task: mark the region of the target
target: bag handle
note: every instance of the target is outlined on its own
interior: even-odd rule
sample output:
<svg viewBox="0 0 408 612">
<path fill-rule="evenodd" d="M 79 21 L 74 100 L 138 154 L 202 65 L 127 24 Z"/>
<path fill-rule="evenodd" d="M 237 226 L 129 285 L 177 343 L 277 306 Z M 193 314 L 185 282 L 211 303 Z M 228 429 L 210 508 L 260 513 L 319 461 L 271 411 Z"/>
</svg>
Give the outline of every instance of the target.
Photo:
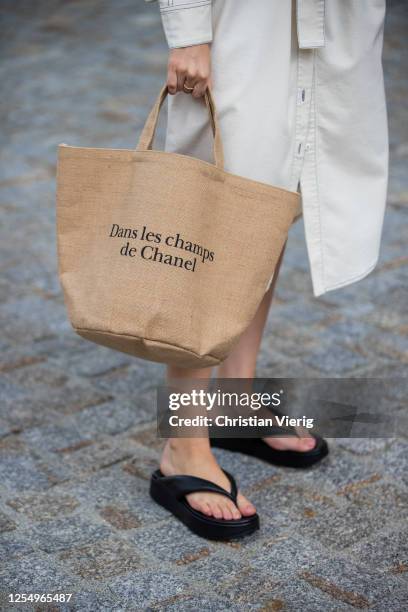
<svg viewBox="0 0 408 612">
<path fill-rule="evenodd" d="M 149 114 L 146 121 L 140 136 L 138 144 L 136 148 L 136 151 L 151 150 L 157 125 L 159 114 L 164 101 L 168 93 L 167 85 L 164 85 L 161 90 L 156 101 Z M 222 169 L 224 168 L 224 162 L 223 149 L 219 127 L 213 98 L 210 90 L 208 87 L 204 96 L 207 108 L 209 113 L 211 125 L 214 137 L 214 143 L 213 147 L 215 166 Z"/>
</svg>

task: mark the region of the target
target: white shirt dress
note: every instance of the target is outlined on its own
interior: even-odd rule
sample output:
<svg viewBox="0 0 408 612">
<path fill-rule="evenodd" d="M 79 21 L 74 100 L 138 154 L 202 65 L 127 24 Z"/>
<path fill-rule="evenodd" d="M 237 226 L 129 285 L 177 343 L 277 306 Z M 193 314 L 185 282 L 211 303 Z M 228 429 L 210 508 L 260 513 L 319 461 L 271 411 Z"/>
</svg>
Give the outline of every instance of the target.
<svg viewBox="0 0 408 612">
<path fill-rule="evenodd" d="M 386 0 L 206 0 L 158 0 L 168 47 L 173 48 L 211 42 L 213 89 L 224 147 L 226 170 L 259 181 L 301 192 L 305 234 L 314 294 L 318 296 L 361 279 L 374 269 L 378 260 L 386 200 L 388 169 L 388 139 L 386 107 L 381 59 Z M 203 102 L 181 92 L 169 98 L 166 150 L 186 154 L 211 162 L 211 131 Z"/>
</svg>

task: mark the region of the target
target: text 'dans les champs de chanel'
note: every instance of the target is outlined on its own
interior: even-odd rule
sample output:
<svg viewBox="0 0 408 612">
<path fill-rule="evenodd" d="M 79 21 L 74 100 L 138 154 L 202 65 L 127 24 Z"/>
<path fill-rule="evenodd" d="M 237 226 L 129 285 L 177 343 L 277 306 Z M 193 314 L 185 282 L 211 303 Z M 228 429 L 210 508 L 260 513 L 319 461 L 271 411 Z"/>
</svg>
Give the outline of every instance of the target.
<svg viewBox="0 0 408 612">
<path fill-rule="evenodd" d="M 147 261 L 159 263 L 181 268 L 193 272 L 196 270 L 198 262 L 206 263 L 214 261 L 214 252 L 206 248 L 201 245 L 190 241 L 183 237 L 178 233 L 170 234 L 166 235 L 152 230 L 144 225 L 138 228 L 121 227 L 121 226 L 113 222 L 109 235 L 110 238 L 120 238 L 128 240 L 121 246 L 119 251 L 120 255 L 132 258 L 138 256 Z M 177 248 L 179 253 L 175 252 Z"/>
</svg>

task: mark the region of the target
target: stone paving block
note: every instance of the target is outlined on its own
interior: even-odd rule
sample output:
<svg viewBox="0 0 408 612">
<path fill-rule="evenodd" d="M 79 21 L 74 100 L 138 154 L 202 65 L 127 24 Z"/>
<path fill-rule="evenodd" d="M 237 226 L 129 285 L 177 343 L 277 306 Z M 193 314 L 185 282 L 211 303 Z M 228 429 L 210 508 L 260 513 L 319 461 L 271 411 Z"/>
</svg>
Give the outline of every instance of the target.
<svg viewBox="0 0 408 612">
<path fill-rule="evenodd" d="M 385 329 L 391 329 L 400 325 L 406 310 L 405 306 L 407 297 L 405 288 L 401 288 L 393 291 L 388 297 L 388 304 L 393 304 L 392 308 L 385 306 L 378 308 L 373 308 L 366 318 L 368 322 Z"/>
<path fill-rule="evenodd" d="M 13 402 L 5 402 L 4 411 L 4 420 L 7 426 L 8 432 L 18 433 L 33 427 L 45 425 L 54 421 L 57 415 L 53 408 L 43 404 L 43 397 L 34 394 L 26 388 L 24 397 L 18 399 Z M 39 404 L 41 407 L 41 412 L 39 409 Z"/>
<path fill-rule="evenodd" d="M 262 604 L 272 598 L 279 583 L 274 576 L 273 569 L 266 574 L 261 574 L 256 570 L 246 568 L 238 573 L 231 579 L 223 575 L 219 580 L 215 579 L 212 584 L 215 591 L 221 594 L 224 598 L 229 600 L 232 608 L 237 605 L 245 609 L 262 609 Z"/>
<path fill-rule="evenodd" d="M 280 341 L 284 343 L 289 342 L 292 346 L 299 345 L 309 345 L 319 339 L 315 329 L 311 329 L 308 327 L 296 327 L 292 325 L 278 326 L 273 324 L 271 317 L 267 322 L 262 341 L 262 345 L 266 343 L 273 349 L 274 345 L 274 341 Z"/>
<path fill-rule="evenodd" d="M 289 360 L 274 354 L 271 360 L 266 354 L 262 353 L 262 349 L 256 373 L 257 377 L 264 378 L 276 377 L 277 378 L 283 378 L 288 377 L 288 372 L 292 378 L 314 378 L 320 373 L 316 368 L 308 366 L 301 360 Z"/>
<path fill-rule="evenodd" d="M 153 450 L 156 452 L 161 452 L 165 444 L 165 439 L 158 438 L 157 431 L 157 423 L 158 422 L 154 421 L 151 426 L 142 429 L 138 428 L 135 432 L 130 434 L 130 438 L 145 447 Z"/>
<path fill-rule="evenodd" d="M 111 536 L 111 530 L 105 525 L 91 521 L 88 519 L 79 515 L 73 515 L 73 516 L 61 518 L 56 520 L 33 524 L 31 529 L 24 532 L 29 543 L 48 553 L 61 551 L 76 546 L 80 546 Z"/>
<path fill-rule="evenodd" d="M 385 598 L 380 598 L 374 602 L 371 608 L 372 612 L 384 612 L 384 605 L 388 611 L 393 612 L 401 612 L 401 610 L 406 610 L 408 603 L 408 593 L 406 588 L 400 588 L 395 590 Z"/>
<path fill-rule="evenodd" d="M 267 573 L 263 573 L 256 569 L 251 568 L 248 564 L 248 548 L 242 547 L 240 542 L 230 544 L 214 543 L 219 552 L 195 560 L 191 563 L 183 565 L 183 575 L 188 578 L 194 583 L 202 585 L 206 591 L 213 593 L 229 602 L 230 609 L 260 609 L 264 600 L 269 599 L 280 582 L 275 574 L 273 566 L 269 565 Z"/>
<path fill-rule="evenodd" d="M 122 609 L 117 599 L 109 592 L 99 590 L 83 589 L 82 586 L 72 589 L 72 597 L 68 603 L 58 603 L 58 608 L 51 604 L 49 607 L 42 606 L 40 611 L 37 608 L 36 612 L 60 612 L 121 612 Z"/>
<path fill-rule="evenodd" d="M 117 398 L 122 397 L 133 400 L 136 406 L 144 404 L 151 406 L 152 414 L 155 414 L 156 404 L 155 405 L 156 397 L 154 390 L 156 386 L 162 379 L 164 369 L 162 365 L 150 362 L 139 360 L 137 367 L 131 366 L 125 369 L 120 369 L 113 371 L 102 377 L 96 377 L 92 380 L 96 388 Z M 148 389 L 153 389 L 153 392 L 149 393 Z"/>
<path fill-rule="evenodd" d="M 198 610 L 205 612 L 248 612 L 248 606 L 238 605 L 225 598 L 216 597 L 209 594 L 203 595 L 201 594 L 197 596 L 182 595 L 184 596 L 173 596 L 149 606 L 149 610 L 153 612 L 162 610 L 178 612 L 195 612 Z"/>
<path fill-rule="evenodd" d="M 63 457 L 68 453 L 75 451 L 94 442 L 95 436 L 94 432 L 83 432 L 77 427 L 74 419 L 69 416 L 58 422 L 40 427 L 36 427 L 23 432 L 21 437 L 32 450 L 39 448 L 45 451 L 58 453 Z"/>
<path fill-rule="evenodd" d="M 370 368 L 366 376 L 370 376 L 374 378 L 379 378 L 388 379 L 392 377 L 400 379 L 407 377 L 407 369 L 406 365 L 398 362 L 394 360 L 382 360 L 378 359 Z"/>
<path fill-rule="evenodd" d="M 58 277 L 57 272 L 54 268 L 53 270 L 49 270 L 43 271 L 41 275 L 32 278 L 31 282 L 32 290 L 39 295 L 47 299 L 54 299 L 58 301 L 61 299 L 61 290 L 60 283 Z"/>
<path fill-rule="evenodd" d="M 331 311 L 323 308 L 316 309 L 314 302 L 306 302 L 300 303 L 295 303 L 288 305 L 285 304 L 274 309 L 272 308 L 270 312 L 270 323 L 272 327 L 274 326 L 293 327 L 293 322 L 296 321 L 296 326 L 302 328 L 311 326 L 321 324 L 331 316 Z"/>
<path fill-rule="evenodd" d="M 401 266 L 406 266 L 406 259 L 401 254 L 401 250 L 402 244 L 399 244 L 399 249 L 393 248 L 392 242 L 387 241 L 380 258 L 377 270 L 366 278 L 364 285 L 364 291 L 376 305 L 376 310 L 387 309 L 391 303 L 394 303 L 398 309 L 402 304 L 402 302 L 398 303 L 398 296 L 402 297 L 400 292 L 403 288 L 399 274 Z M 394 222 L 398 219 L 392 220 L 392 212 L 386 217 L 386 225 L 391 234 L 395 234 Z M 404 240 L 403 234 L 399 231 L 400 238 Z M 396 290 L 398 293 L 392 298 L 393 294 Z"/>
<path fill-rule="evenodd" d="M 341 602 L 360 609 L 370 608 L 378 604 L 383 606 L 383 610 L 390 609 L 387 602 L 395 600 L 394 591 L 398 591 L 398 596 L 403 596 L 398 579 L 392 576 L 384 580 L 382 574 L 366 566 L 360 566 L 347 559 L 321 559 L 321 565 L 312 569 L 299 572 L 299 577 L 313 587 Z"/>
<path fill-rule="evenodd" d="M 140 527 L 141 523 L 140 519 L 129 508 L 118 505 L 115 502 L 110 505 L 105 505 L 98 508 L 99 515 L 112 526 L 119 530 L 128 530 Z"/>
<path fill-rule="evenodd" d="M 55 301 L 43 299 L 39 297 L 26 297 L 0 305 L 0 327 L 6 338 L 25 342 L 29 339 L 39 338 L 50 333 L 63 333 L 69 329 L 69 323 L 62 305 L 58 305 Z"/>
<path fill-rule="evenodd" d="M 1 180 L 3 184 L 3 181 L 6 185 L 11 181 L 16 178 L 18 179 L 21 175 L 25 175 L 30 172 L 30 166 L 25 159 L 21 158 L 21 159 L 12 164 L 6 164 L 2 167 Z"/>
<path fill-rule="evenodd" d="M 70 380 L 65 386 L 51 388 L 41 384 L 31 389 L 26 388 L 23 395 L 13 401 L 9 399 L 5 406 L 6 410 L 5 415 L 10 424 L 19 429 L 26 429 L 42 423 L 46 424 L 50 423 L 63 414 L 72 414 L 85 408 L 101 404 L 110 400 L 111 396 L 99 392 L 90 385 Z"/>
<path fill-rule="evenodd" d="M 25 443 L 20 434 L 6 436 L 0 440 L 0 485 L 12 491 L 22 491 L 27 492 L 32 487 L 38 491 L 52 487 L 59 483 L 69 479 L 72 475 L 71 470 L 63 464 L 58 456 L 51 456 L 41 450 L 34 448 L 32 449 Z"/>
<path fill-rule="evenodd" d="M 146 552 L 162 562 L 170 562 L 176 565 L 183 567 L 189 564 L 194 564 L 199 560 L 210 556 L 215 549 L 212 543 L 189 532 L 185 526 L 175 521 L 172 518 L 156 527 L 139 529 L 129 533 L 129 541 L 133 543 L 138 551 L 142 554 Z"/>
<path fill-rule="evenodd" d="M 61 414 L 72 414 L 85 408 L 99 405 L 111 400 L 112 396 L 108 393 L 101 392 L 96 389 L 94 385 L 74 379 L 69 379 L 66 385 L 56 388 L 48 389 L 44 388 L 38 393 L 37 402 L 42 404 Z"/>
<path fill-rule="evenodd" d="M 54 482 L 52 471 L 47 473 L 45 466 L 30 455 L 18 455 L 14 456 L 1 457 L 0 466 L 0 481 L 3 487 L 12 491 L 17 491 L 36 490 L 41 491 L 49 488 Z"/>
<path fill-rule="evenodd" d="M 304 335 L 302 338 L 294 336 L 295 337 L 281 337 L 277 336 L 273 327 L 269 334 L 264 335 L 262 343 L 265 351 L 276 357 L 281 354 L 285 359 L 292 358 L 300 359 L 307 355 L 318 342 L 318 338 Z M 262 360 L 260 362 L 262 365 Z"/>
<path fill-rule="evenodd" d="M 20 400 L 25 399 L 27 395 L 27 391 L 22 386 L 15 383 L 7 376 L 1 373 L 0 378 L 0 396 L 5 403 L 5 407 L 12 406 L 14 402 Z"/>
<path fill-rule="evenodd" d="M 301 482 L 305 488 L 309 487 L 313 490 L 315 482 L 319 482 L 319 489 L 328 493 L 335 493 L 341 488 L 351 484 L 372 479 L 375 481 L 382 476 L 381 464 L 374 461 L 366 462 L 339 447 L 319 464 L 308 470 L 300 472 L 292 471 L 288 468 L 284 469 L 285 473 L 288 474 L 293 482 Z"/>
<path fill-rule="evenodd" d="M 399 484 L 408 487 L 408 442 L 400 438 L 393 443 L 388 451 L 383 456 L 373 459 L 373 463 L 376 469 L 381 469 L 385 475 L 387 475 L 392 479 L 397 480 Z"/>
<path fill-rule="evenodd" d="M 317 540 L 304 539 L 304 534 L 301 529 L 295 528 L 283 535 L 278 533 L 274 536 L 264 539 L 257 548 L 251 551 L 248 558 L 248 562 L 251 568 L 265 575 L 269 574 L 274 577 L 276 582 L 286 581 L 291 576 L 302 570 L 308 569 L 312 570 L 315 565 L 319 563 L 320 556 L 324 550 Z"/>
<path fill-rule="evenodd" d="M 385 388 L 385 392 L 387 396 L 391 401 L 396 402 L 400 404 L 406 408 L 408 408 L 408 404 L 407 400 L 408 394 L 408 377 L 403 377 L 401 376 L 397 378 L 393 377 L 393 384 L 387 384 Z"/>
<path fill-rule="evenodd" d="M 326 512 L 338 506 L 334 497 L 313 488 L 281 478 L 267 480 L 257 488 L 249 491 L 248 495 L 263 518 L 262 522 L 268 533 L 275 535 L 280 535 L 281 531 L 290 529 L 295 518 L 299 520 L 308 519 L 317 511 Z"/>
<path fill-rule="evenodd" d="M 354 454 L 362 456 L 366 456 L 372 453 L 376 453 L 384 452 L 391 443 L 390 439 L 386 438 L 337 438 L 337 445 L 349 451 Z"/>
<path fill-rule="evenodd" d="M 369 335 L 359 343 L 363 351 L 374 353 L 377 356 L 382 355 L 386 357 L 390 357 L 404 363 L 408 363 L 408 336 L 391 332 L 381 332 L 377 330 L 376 334 Z"/>
<path fill-rule="evenodd" d="M 362 343 L 366 338 L 375 337 L 378 330 L 374 325 L 370 324 L 363 320 L 353 317 L 346 318 L 342 318 L 324 327 L 319 333 L 319 337 L 322 341 L 332 339 L 335 343 L 340 339 L 344 345 L 353 347 L 353 345 Z"/>
<path fill-rule="evenodd" d="M 0 355 L 0 372 L 10 372 L 19 368 L 24 368 L 25 366 L 37 363 L 41 363 L 47 360 L 47 356 L 39 354 L 35 345 L 33 344 L 27 346 L 21 346 L 5 348 L 2 349 Z M 10 380 L 10 378 L 6 378 L 5 380 Z"/>
<path fill-rule="evenodd" d="M 341 497 L 343 496 L 350 501 L 357 507 L 378 515 L 384 523 L 397 521 L 407 517 L 408 503 L 408 491 L 393 484 L 382 480 L 374 482 L 365 482 L 352 484 L 338 491 L 337 495 Z"/>
<path fill-rule="evenodd" d="M 345 594 L 335 591 L 333 598 L 330 593 L 314 587 L 298 578 L 294 577 L 288 581 L 283 583 L 279 583 L 273 592 L 271 597 L 265 599 L 262 606 L 260 608 L 261 612 L 299 612 L 299 608 L 301 607 L 302 612 L 351 612 L 357 609 L 353 606 L 348 604 L 340 600 L 338 597 Z"/>
<path fill-rule="evenodd" d="M 150 499 L 147 482 L 129 474 L 116 465 L 111 468 L 94 473 L 79 482 L 69 483 L 61 486 L 61 490 L 68 494 L 74 495 L 86 507 L 96 512 L 101 508 L 114 504 L 115 507 L 121 508 L 125 507 L 145 526 L 149 526 L 169 518 L 168 512 Z"/>
<path fill-rule="evenodd" d="M 0 418 L 0 439 L 4 438 L 14 433 L 19 430 L 13 425 L 12 425 L 4 419 Z"/>
<path fill-rule="evenodd" d="M 134 449 L 130 441 L 118 440 L 108 438 L 103 440 L 98 440 L 90 445 L 84 445 L 80 448 L 64 453 L 64 459 L 65 463 L 73 468 L 76 467 L 81 470 L 97 470 L 108 467 L 117 463 L 126 461 L 132 458 Z"/>
<path fill-rule="evenodd" d="M 5 503 L 16 512 L 23 515 L 33 521 L 45 521 L 65 515 L 70 514 L 76 510 L 80 504 L 78 500 L 71 496 L 55 493 L 37 493 L 30 495 L 24 495 L 11 498 Z"/>
<path fill-rule="evenodd" d="M 297 529 L 305 536 L 318 541 L 325 547 L 331 547 L 333 551 L 346 549 L 358 541 L 377 532 L 384 525 L 381 517 L 355 505 L 350 505 L 344 508 L 334 508 L 327 512 L 311 511 L 309 516 L 294 521 L 297 525 Z"/>
<path fill-rule="evenodd" d="M 127 431 L 132 428 L 141 424 L 151 421 L 153 415 L 151 410 L 129 400 L 123 399 L 118 399 L 86 408 L 77 413 L 73 417 L 73 422 L 82 435 L 96 436 L 99 434 L 109 434 L 113 435 Z"/>
<path fill-rule="evenodd" d="M 13 348 L 10 341 L 4 338 L 0 338 L 0 349 L 2 353 L 4 352 L 13 350 Z M 0 279 L 0 294 L 3 287 L 3 285 Z"/>
<path fill-rule="evenodd" d="M 271 501 L 265 498 L 261 492 L 254 494 L 250 492 L 249 497 L 255 506 L 260 518 L 260 529 L 255 538 L 254 536 L 236 544 L 237 548 L 251 551 L 256 549 L 265 541 L 271 538 L 287 537 L 298 523 L 291 513 L 287 511 L 282 512 L 279 507 L 274 507 Z"/>
<path fill-rule="evenodd" d="M 159 464 L 159 456 L 140 456 L 138 455 L 131 458 L 130 460 L 123 464 L 122 469 L 127 473 L 137 477 L 144 480 L 149 481 L 151 476 L 152 472 L 158 468 Z"/>
<path fill-rule="evenodd" d="M 23 388 L 29 388 L 31 392 L 35 392 L 36 388 L 44 386 L 53 388 L 54 387 L 63 387 L 69 380 L 67 375 L 64 370 L 53 367 L 50 363 L 43 363 L 43 358 L 39 357 L 41 359 L 40 363 L 29 364 L 24 367 L 20 367 L 12 370 L 7 376 L 14 384 L 18 384 Z"/>
<path fill-rule="evenodd" d="M 184 563 L 180 564 L 180 570 L 184 578 L 188 580 L 192 584 L 201 585 L 201 589 L 207 594 L 211 586 L 211 591 L 219 595 L 221 592 L 226 593 L 230 584 L 236 585 L 244 572 L 250 569 L 247 562 L 245 550 L 245 546 L 240 546 L 244 540 L 237 542 L 212 542 L 210 544 L 215 550 L 208 555 L 203 555 L 189 563 Z M 203 546 L 209 545 L 209 543 L 202 539 Z M 230 596 L 227 596 L 230 601 Z"/>
<path fill-rule="evenodd" d="M 395 520 L 400 520 L 406 506 L 406 496 L 404 492 L 397 490 L 390 485 L 380 483 L 375 478 L 367 481 L 358 481 L 341 489 L 337 492 L 328 494 L 308 486 L 284 481 L 274 483 L 249 496 L 262 516 L 262 529 L 268 538 L 283 537 L 294 531 L 327 547 L 343 549 L 353 545 L 357 541 L 371 535 L 386 524 L 392 525 Z"/>
<path fill-rule="evenodd" d="M 90 342 L 83 342 L 83 350 L 79 353 L 72 354 L 67 356 L 62 354 L 57 357 L 55 361 L 68 373 L 75 376 L 94 377 L 99 377 L 111 372 L 125 369 L 132 362 L 132 358 L 128 355 L 114 351 L 101 346 L 91 344 Z"/>
<path fill-rule="evenodd" d="M 77 580 L 70 574 L 69 574 L 54 562 L 53 558 L 48 555 L 41 555 L 37 553 L 23 558 L 4 563 L 0 567 L 0 589 L 4 592 L 36 592 L 40 591 L 51 592 L 71 592 L 70 590 Z"/>
<path fill-rule="evenodd" d="M 356 544 L 350 551 L 359 562 L 374 567 L 378 570 L 395 575 L 408 580 L 408 530 L 401 525 L 401 527 L 392 526 L 390 532 L 378 535 L 378 534 L 366 541 Z"/>
<path fill-rule="evenodd" d="M 290 359 L 277 350 L 275 344 L 271 346 L 266 341 L 265 345 L 261 346 L 259 357 L 257 361 L 256 376 L 265 378 L 272 377 L 283 377 L 283 371 L 287 375 L 289 364 L 292 369 Z M 304 367 L 303 363 L 299 362 L 299 367 L 295 368 L 295 372 L 294 376 L 302 376 L 304 371 Z"/>
<path fill-rule="evenodd" d="M 357 370 L 367 364 L 367 359 L 357 352 L 339 343 L 335 345 L 331 343 L 322 345 L 317 349 L 311 351 L 305 359 L 305 363 L 327 375 L 340 376 Z"/>
<path fill-rule="evenodd" d="M 48 334 L 40 338 L 36 339 L 35 343 L 32 343 L 36 350 L 37 354 L 45 356 L 52 363 L 56 362 L 56 358 L 61 352 L 66 357 L 67 357 L 74 353 L 82 353 L 85 340 L 75 333 L 67 332 L 69 333 L 56 335 L 57 334 Z"/>
<path fill-rule="evenodd" d="M 0 558 L 1 564 L 12 559 L 22 557 L 26 557 L 34 552 L 33 547 L 24 540 L 20 540 L 19 536 L 14 533 L 7 533 L 0 535 Z"/>
<path fill-rule="evenodd" d="M 142 563 L 140 558 L 134 547 L 130 545 L 125 541 L 115 538 L 111 538 L 104 540 L 100 540 L 81 547 L 75 547 L 63 552 L 59 554 L 58 558 L 63 564 L 69 568 L 70 572 L 88 580 L 105 580 L 112 577 L 127 574 L 142 567 Z"/>
<path fill-rule="evenodd" d="M 53 269 L 52 273 L 41 261 L 35 262 L 31 261 L 28 267 L 26 262 L 22 262 L 7 266 L 4 272 L 4 278 L 10 285 L 10 289 L 7 293 L 9 299 L 21 299 L 33 292 L 45 299 L 58 299 L 60 292 L 58 277 Z M 21 288 L 21 290 L 16 292 L 16 287 Z M 25 220 L 27 223 L 27 215 L 25 212 Z"/>
<path fill-rule="evenodd" d="M 247 564 L 242 552 L 237 554 L 236 548 L 227 547 L 234 552 L 234 557 L 230 558 L 224 555 L 225 549 L 220 555 L 204 557 L 191 563 L 183 565 L 183 575 L 195 584 L 201 585 L 201 589 L 207 594 L 218 598 L 214 601 L 228 603 L 228 610 L 244 610 L 261 609 L 263 600 L 270 597 L 270 595 L 279 583 L 273 576 L 272 572 L 267 576 L 251 569 Z M 208 602 L 209 610 L 214 603 Z"/>
<path fill-rule="evenodd" d="M 11 517 L 2 512 L 0 512 L 0 533 L 4 533 L 7 532 L 12 531 L 16 529 L 16 525 L 14 521 L 13 521 Z"/>
<path fill-rule="evenodd" d="M 14 433 L 7 436 L 0 438 L 0 458 L 7 456 L 17 456 L 21 454 L 26 454 L 30 452 L 22 437 L 19 433 Z"/>
<path fill-rule="evenodd" d="M 123 577 L 119 577 L 108 582 L 108 586 L 112 593 L 118 597 L 122 606 L 129 606 L 138 610 L 153 607 L 156 603 L 160 610 L 162 601 L 168 601 L 171 597 L 173 605 L 180 599 L 182 602 L 187 594 L 191 593 L 192 585 L 186 581 L 183 577 L 178 574 L 157 570 L 137 573 L 131 573 Z"/>
</svg>

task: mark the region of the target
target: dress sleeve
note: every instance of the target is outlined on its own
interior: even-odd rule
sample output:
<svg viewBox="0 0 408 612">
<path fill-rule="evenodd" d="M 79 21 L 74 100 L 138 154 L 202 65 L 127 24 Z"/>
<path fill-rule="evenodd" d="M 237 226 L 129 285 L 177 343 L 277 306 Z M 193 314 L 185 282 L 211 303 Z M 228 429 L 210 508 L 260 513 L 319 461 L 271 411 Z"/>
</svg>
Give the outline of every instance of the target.
<svg viewBox="0 0 408 612">
<path fill-rule="evenodd" d="M 212 0 L 159 0 L 160 12 L 164 30 L 169 48 L 177 48 L 200 44 L 208 43 L 212 41 Z"/>
</svg>

